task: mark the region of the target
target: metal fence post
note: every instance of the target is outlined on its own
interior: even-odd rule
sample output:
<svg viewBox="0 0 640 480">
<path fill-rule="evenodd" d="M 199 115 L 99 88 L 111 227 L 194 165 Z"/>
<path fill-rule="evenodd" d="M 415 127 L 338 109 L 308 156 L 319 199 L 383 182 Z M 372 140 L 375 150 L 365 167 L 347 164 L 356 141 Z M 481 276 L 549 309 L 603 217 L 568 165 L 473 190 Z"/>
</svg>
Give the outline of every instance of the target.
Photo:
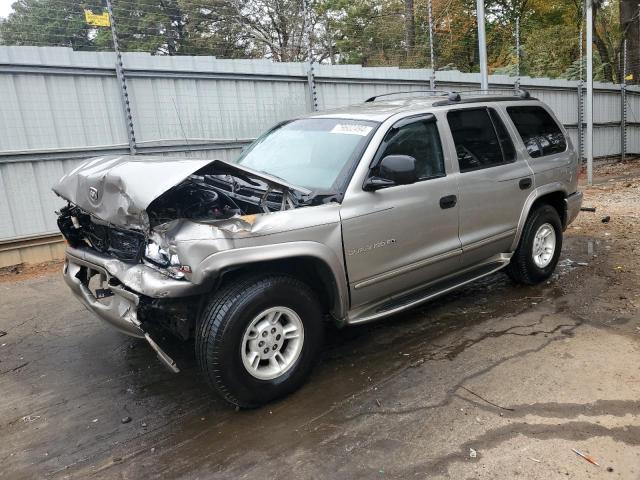
<svg viewBox="0 0 640 480">
<path fill-rule="evenodd" d="M 581 82 L 584 78 L 584 67 L 583 44 L 583 28 L 584 18 L 581 22 L 579 36 L 579 51 L 580 65 L 580 69 L 579 78 Z"/>
<path fill-rule="evenodd" d="M 516 41 L 516 76 L 519 77 L 520 75 L 520 19 L 519 15 L 516 19 L 515 33 Z"/>
<path fill-rule="evenodd" d="M 586 13 L 586 54 L 587 60 L 586 83 L 586 105 L 585 110 L 586 128 L 585 149 L 587 165 L 587 185 L 591 186 L 593 183 L 593 97 L 593 20 L 593 0 L 587 0 L 586 4 L 587 8 Z"/>
<path fill-rule="evenodd" d="M 621 161 L 624 161 L 626 156 L 627 142 L 627 112 L 626 89 L 627 61 L 627 40 L 625 39 L 623 43 L 622 68 L 621 91 L 621 126 L 620 139 Z"/>
<path fill-rule="evenodd" d="M 432 0 L 428 0 L 428 17 L 429 33 L 430 55 L 430 64 L 431 68 L 430 83 L 430 89 L 435 91 L 436 87 L 435 66 L 434 39 L 434 31 L 432 15 Z"/>
<path fill-rule="evenodd" d="M 584 104 L 583 93 L 584 83 L 582 79 L 580 79 L 578 84 L 577 91 L 577 103 L 578 107 L 577 112 L 578 117 L 577 121 L 578 133 L 578 152 L 580 164 L 582 164 L 584 156 Z"/>
<path fill-rule="evenodd" d="M 112 36 L 116 58 L 116 73 L 120 89 L 122 106 L 125 119 L 130 151 L 132 155 L 136 155 L 136 143 L 133 119 L 131 112 L 126 80 L 121 53 L 119 47 L 116 27 L 111 0 L 106 0 L 110 23 Z"/>
<path fill-rule="evenodd" d="M 304 24 L 306 32 L 307 48 L 307 63 L 308 67 L 307 74 L 311 111 L 318 111 L 318 100 L 313 61 L 313 52 L 312 27 L 311 22 L 312 18 L 309 4 L 309 0 L 303 0 L 303 8 Z"/>
</svg>

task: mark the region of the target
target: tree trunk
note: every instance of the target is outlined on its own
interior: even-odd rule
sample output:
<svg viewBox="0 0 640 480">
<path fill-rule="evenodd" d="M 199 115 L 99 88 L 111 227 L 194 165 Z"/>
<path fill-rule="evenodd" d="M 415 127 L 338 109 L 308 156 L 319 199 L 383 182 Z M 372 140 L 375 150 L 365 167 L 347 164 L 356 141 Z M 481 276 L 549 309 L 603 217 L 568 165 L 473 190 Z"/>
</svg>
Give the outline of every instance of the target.
<svg viewBox="0 0 640 480">
<path fill-rule="evenodd" d="M 614 71 L 608 49 L 607 50 L 606 45 L 594 27 L 594 44 L 595 44 L 602 62 L 603 62 L 603 69 L 604 81 L 612 83 L 614 82 L 614 77 L 613 73 Z"/>
<path fill-rule="evenodd" d="M 608 49 L 607 50 L 606 44 L 600 35 L 597 28 L 597 17 L 600 4 L 597 2 L 593 2 L 593 41 L 599 54 L 601 61 L 603 64 L 603 69 L 604 81 L 613 83 L 613 67 Z"/>
<path fill-rule="evenodd" d="M 415 23 L 414 0 L 405 0 L 405 38 L 407 57 L 409 59 L 413 53 L 415 45 Z"/>
<path fill-rule="evenodd" d="M 628 83 L 636 84 L 640 83 L 640 21 L 639 16 L 640 12 L 637 0 L 620 0 L 620 6 L 619 8 L 621 29 L 623 33 L 623 38 L 627 40 L 627 73 L 632 75 L 632 80 L 628 80 Z M 620 54 L 623 55 L 622 49 Z"/>
</svg>

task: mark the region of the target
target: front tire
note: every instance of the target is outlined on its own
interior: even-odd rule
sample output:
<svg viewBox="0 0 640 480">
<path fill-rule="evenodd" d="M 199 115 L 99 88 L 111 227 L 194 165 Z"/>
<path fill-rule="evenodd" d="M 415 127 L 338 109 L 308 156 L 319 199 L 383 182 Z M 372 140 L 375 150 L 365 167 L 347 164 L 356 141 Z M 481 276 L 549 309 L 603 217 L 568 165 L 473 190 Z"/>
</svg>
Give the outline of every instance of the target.
<svg viewBox="0 0 640 480">
<path fill-rule="evenodd" d="M 321 307 L 315 294 L 302 282 L 290 276 L 274 275 L 254 275 L 235 282 L 220 291 L 204 309 L 196 337 L 196 355 L 199 367 L 208 383 L 229 403 L 245 408 L 254 408 L 291 393 L 301 386 L 312 369 L 321 347 L 324 330 Z"/>
<path fill-rule="evenodd" d="M 536 208 L 530 215 L 525 225 L 519 245 L 512 257 L 509 265 L 506 270 L 507 274 L 518 283 L 533 285 L 547 280 L 552 274 L 558 262 L 562 246 L 562 224 L 557 210 L 547 203 Z"/>
</svg>

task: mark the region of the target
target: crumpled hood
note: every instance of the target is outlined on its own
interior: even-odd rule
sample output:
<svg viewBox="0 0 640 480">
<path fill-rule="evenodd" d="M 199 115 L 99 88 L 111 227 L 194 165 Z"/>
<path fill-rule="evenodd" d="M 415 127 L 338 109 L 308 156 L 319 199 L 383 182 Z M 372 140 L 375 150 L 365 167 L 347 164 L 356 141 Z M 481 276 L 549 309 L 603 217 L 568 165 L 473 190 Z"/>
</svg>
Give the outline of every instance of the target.
<svg viewBox="0 0 640 480">
<path fill-rule="evenodd" d="M 54 185 L 53 190 L 58 195 L 98 218 L 113 225 L 146 230 L 149 224 L 146 208 L 159 196 L 205 166 L 217 162 L 226 169 L 236 170 L 265 181 L 268 185 L 284 187 L 309 193 L 308 190 L 290 185 L 266 174 L 257 173 L 249 169 L 218 160 L 202 159 L 174 158 L 140 155 L 142 156 L 106 156 L 89 159 L 63 177 Z"/>
</svg>

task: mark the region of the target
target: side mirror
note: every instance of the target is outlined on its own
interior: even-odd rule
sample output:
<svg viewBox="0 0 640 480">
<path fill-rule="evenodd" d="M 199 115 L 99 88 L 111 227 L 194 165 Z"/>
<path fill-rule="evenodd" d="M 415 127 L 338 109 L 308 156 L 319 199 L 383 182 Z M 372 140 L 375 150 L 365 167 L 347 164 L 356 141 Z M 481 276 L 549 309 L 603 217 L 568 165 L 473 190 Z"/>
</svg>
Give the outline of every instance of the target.
<svg viewBox="0 0 640 480">
<path fill-rule="evenodd" d="M 378 167 L 378 176 L 372 176 L 368 178 L 364 185 L 364 189 L 370 191 L 390 186 L 411 184 L 417 182 L 416 166 L 416 162 L 415 158 L 407 155 L 388 155 L 382 159 Z"/>
</svg>

